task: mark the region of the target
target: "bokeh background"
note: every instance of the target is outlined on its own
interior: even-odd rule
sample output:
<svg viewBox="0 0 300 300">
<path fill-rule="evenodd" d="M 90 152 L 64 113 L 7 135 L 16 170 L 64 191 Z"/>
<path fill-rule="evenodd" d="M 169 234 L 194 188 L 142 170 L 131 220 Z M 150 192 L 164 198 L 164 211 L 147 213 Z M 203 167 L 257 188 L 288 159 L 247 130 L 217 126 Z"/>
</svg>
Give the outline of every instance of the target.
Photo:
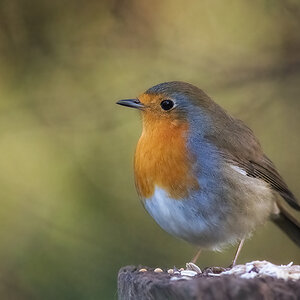
<svg viewBox="0 0 300 300">
<path fill-rule="evenodd" d="M 114 0 L 91 1 L 69 0 L 1 0 L 0 7 L 0 299 L 117 299 L 116 279 L 119 267 L 130 264 L 142 264 L 154 267 L 182 266 L 195 254 L 195 248 L 164 233 L 146 213 L 139 202 L 134 186 L 132 165 L 134 148 L 141 131 L 139 113 L 114 105 L 117 99 L 135 97 L 152 85 L 165 81 L 182 80 L 198 85 L 232 114 L 244 120 L 256 133 L 269 157 L 273 160 L 295 194 L 300 198 L 300 142 L 299 138 L 300 122 L 300 2 L 296 0 L 212 1 L 207 0 L 195 1 L 168 0 L 164 1 Z M 300 250 L 272 224 L 268 223 L 257 231 L 246 244 L 239 261 L 244 262 L 256 259 L 266 259 L 277 264 L 300 263 Z M 228 266 L 235 249 L 230 247 L 222 253 L 205 252 L 199 261 L 201 267 L 212 265 Z"/>
</svg>

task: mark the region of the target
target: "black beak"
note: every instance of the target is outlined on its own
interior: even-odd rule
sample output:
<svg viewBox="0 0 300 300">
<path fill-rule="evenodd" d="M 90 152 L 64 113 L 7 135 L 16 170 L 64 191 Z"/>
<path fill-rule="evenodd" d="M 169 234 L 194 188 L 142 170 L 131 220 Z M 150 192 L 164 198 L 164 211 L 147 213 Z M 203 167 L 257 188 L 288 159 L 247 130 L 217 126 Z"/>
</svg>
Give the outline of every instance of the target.
<svg viewBox="0 0 300 300">
<path fill-rule="evenodd" d="M 137 99 L 124 99 L 126 100 L 121 100 L 115 103 L 123 106 L 125 106 L 138 109 L 143 109 L 145 107 L 144 104 L 143 104 Z"/>
</svg>

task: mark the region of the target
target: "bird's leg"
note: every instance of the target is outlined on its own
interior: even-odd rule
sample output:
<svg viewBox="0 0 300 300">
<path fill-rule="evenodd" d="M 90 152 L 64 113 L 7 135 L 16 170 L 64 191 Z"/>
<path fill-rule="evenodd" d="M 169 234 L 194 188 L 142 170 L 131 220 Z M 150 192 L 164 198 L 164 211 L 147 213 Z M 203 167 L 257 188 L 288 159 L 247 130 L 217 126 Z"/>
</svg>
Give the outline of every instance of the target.
<svg viewBox="0 0 300 300">
<path fill-rule="evenodd" d="M 231 265 L 230 266 L 230 267 L 234 267 L 236 263 L 238 257 L 243 246 L 245 239 L 244 237 L 242 240 L 241 238 L 241 240 L 236 251 L 234 258 Z"/>
<path fill-rule="evenodd" d="M 201 253 L 201 249 L 199 249 L 196 254 L 191 261 L 193 264 L 197 264 L 196 263 Z"/>
<path fill-rule="evenodd" d="M 192 262 L 186 263 L 186 269 L 189 270 L 194 271 L 198 273 L 202 273 L 201 269 L 196 265 L 196 263 L 201 253 L 201 249 L 199 249 L 196 254 L 191 261 Z"/>
</svg>

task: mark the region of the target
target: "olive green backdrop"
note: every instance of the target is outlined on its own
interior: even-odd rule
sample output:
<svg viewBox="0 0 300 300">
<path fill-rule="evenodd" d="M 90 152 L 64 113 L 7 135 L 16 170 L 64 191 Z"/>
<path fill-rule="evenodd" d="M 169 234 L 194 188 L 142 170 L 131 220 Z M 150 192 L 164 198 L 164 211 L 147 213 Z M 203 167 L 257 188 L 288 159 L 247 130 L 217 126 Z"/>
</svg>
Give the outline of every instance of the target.
<svg viewBox="0 0 300 300">
<path fill-rule="evenodd" d="M 246 121 L 260 139 L 267 155 L 273 160 L 295 194 L 300 198 L 300 139 L 300 2 L 290 0 L 238 1 L 182 1 L 176 0 L 156 1 L 115 1 L 1 0 L 0 5 L 0 288 L 1 299 L 117 299 L 116 278 L 119 267 L 130 264 L 142 264 L 154 267 L 182 267 L 197 251 L 191 246 L 164 233 L 146 213 L 139 202 L 134 185 L 132 165 L 134 149 L 141 130 L 140 117 L 136 111 L 114 105 L 118 99 L 135 97 L 149 87 L 160 82 L 172 80 L 183 80 L 201 87 L 216 101 L 234 115 Z M 239 261 L 244 262 L 256 259 L 266 259 L 279 264 L 300 263 L 300 250 L 272 224 L 268 223 L 257 231 L 246 244 Z M 228 266 L 235 248 L 230 247 L 221 253 L 205 252 L 199 261 L 201 267 L 212 265 Z"/>
</svg>

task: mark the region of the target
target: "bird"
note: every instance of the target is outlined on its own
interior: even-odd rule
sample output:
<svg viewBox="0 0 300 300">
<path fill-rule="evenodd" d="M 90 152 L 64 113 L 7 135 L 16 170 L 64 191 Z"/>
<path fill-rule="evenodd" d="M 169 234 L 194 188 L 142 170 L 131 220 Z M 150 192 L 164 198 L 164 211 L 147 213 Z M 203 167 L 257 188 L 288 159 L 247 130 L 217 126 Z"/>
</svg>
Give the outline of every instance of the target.
<svg viewBox="0 0 300 300">
<path fill-rule="evenodd" d="M 180 81 L 171 81 L 155 85 L 135 99 L 118 100 L 117 104 L 139 110 L 142 116 L 143 129 L 137 144 L 134 159 L 134 172 L 136 189 L 143 206 L 161 228 L 170 234 L 196 246 L 199 250 L 191 262 L 195 264 L 202 250 L 221 250 L 227 245 L 239 244 L 231 265 L 235 265 L 245 240 L 250 237 L 257 227 L 271 220 L 293 240 L 300 247 L 300 222 L 292 215 L 290 210 L 300 210 L 300 204 L 278 172 L 272 161 L 265 155 L 259 142 L 250 128 L 242 121 L 232 116 L 213 100 L 201 89 L 191 84 Z M 284 205 L 284 201 L 289 205 Z"/>
</svg>

